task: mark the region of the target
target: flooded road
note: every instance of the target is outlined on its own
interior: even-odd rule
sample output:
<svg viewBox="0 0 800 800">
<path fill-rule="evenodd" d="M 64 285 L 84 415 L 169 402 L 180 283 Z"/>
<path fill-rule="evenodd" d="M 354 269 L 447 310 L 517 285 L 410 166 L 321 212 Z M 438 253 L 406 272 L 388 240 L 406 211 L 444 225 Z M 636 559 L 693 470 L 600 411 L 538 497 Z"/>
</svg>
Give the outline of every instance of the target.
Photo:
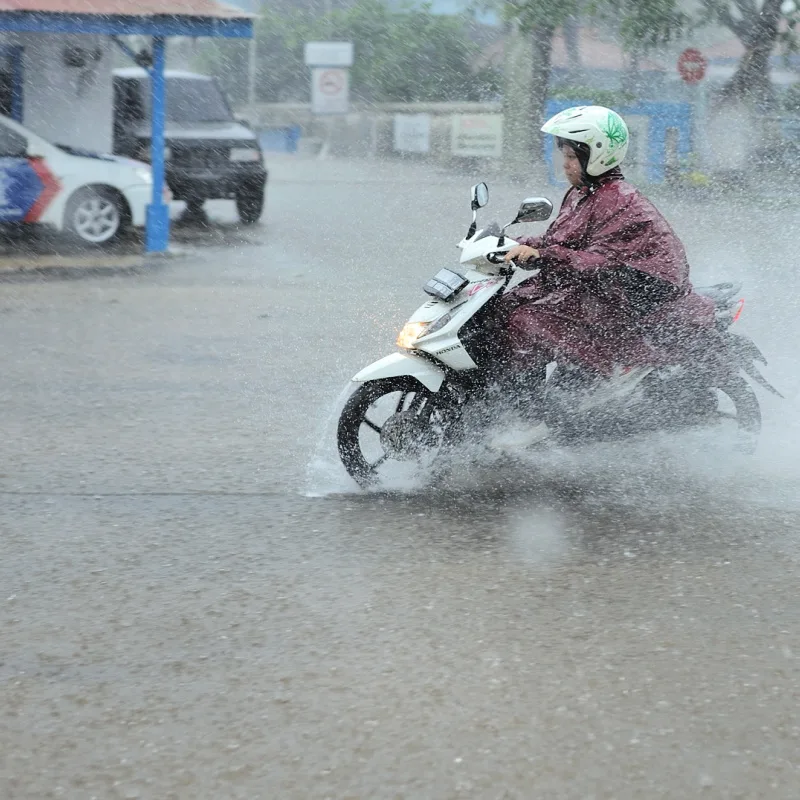
<svg viewBox="0 0 800 800">
<path fill-rule="evenodd" d="M 468 468 L 447 488 L 392 486 L 372 495 L 358 492 L 333 458 L 331 419 L 349 375 L 392 348 L 395 331 L 420 301 L 420 282 L 452 259 L 467 218 L 468 179 L 398 167 L 284 160 L 275 162 L 266 225 L 235 247 L 206 247 L 144 275 L 0 284 L 0 315 L 5 333 L 0 510 L 0 798 L 415 798 L 796 798 L 800 792 L 800 379 L 795 351 L 798 278 L 792 264 L 791 215 L 708 209 L 663 207 L 687 241 L 698 283 L 747 278 L 745 325 L 770 358 L 769 374 L 788 399 L 763 398 L 765 433 L 757 456 L 739 460 L 707 438 L 663 439 L 553 454 L 543 461 Z M 497 218 L 510 216 L 524 189 L 492 186 Z M 211 210 L 223 228 L 229 210 L 222 203 Z"/>
</svg>

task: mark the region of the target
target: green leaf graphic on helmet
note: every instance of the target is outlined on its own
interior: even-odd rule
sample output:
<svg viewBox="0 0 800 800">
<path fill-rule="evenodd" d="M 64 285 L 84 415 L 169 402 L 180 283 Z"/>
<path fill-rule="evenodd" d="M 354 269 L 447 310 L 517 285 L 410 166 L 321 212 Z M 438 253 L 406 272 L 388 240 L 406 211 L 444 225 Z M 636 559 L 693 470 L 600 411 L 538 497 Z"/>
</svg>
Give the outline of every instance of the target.
<svg viewBox="0 0 800 800">
<path fill-rule="evenodd" d="M 626 127 L 622 119 L 614 111 L 609 111 L 606 123 L 601 128 L 609 140 L 611 149 L 615 149 L 627 141 L 628 136 Z"/>
</svg>

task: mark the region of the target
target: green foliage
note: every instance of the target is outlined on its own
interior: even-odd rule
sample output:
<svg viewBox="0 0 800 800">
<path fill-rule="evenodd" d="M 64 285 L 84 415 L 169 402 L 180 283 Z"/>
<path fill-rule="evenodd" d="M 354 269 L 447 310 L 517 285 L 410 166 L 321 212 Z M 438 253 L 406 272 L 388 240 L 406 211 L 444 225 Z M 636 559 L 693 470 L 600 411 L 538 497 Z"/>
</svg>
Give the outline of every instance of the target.
<svg viewBox="0 0 800 800">
<path fill-rule="evenodd" d="M 550 99 L 581 102 L 613 108 L 619 108 L 637 101 L 637 97 L 633 94 L 628 92 L 611 90 L 597 89 L 589 87 L 561 85 L 553 88 L 549 93 Z"/>
<path fill-rule="evenodd" d="M 684 32 L 690 23 L 690 17 L 682 11 L 680 0 L 496 0 L 506 19 L 518 21 L 521 30 L 529 32 L 541 28 L 556 29 L 571 17 L 584 15 L 600 19 L 617 28 L 627 48 L 633 50 L 641 50 L 667 43 Z"/>
<path fill-rule="evenodd" d="M 541 28 L 552 30 L 561 25 L 572 16 L 578 14 L 583 4 L 582 0 L 507 0 L 501 4 L 505 20 L 516 20 L 522 32 L 531 32 Z"/>
<path fill-rule="evenodd" d="M 281 13 L 265 10 L 256 26 L 257 48 L 257 97 L 263 101 L 307 101 L 309 97 L 309 71 L 303 62 L 304 42 L 318 40 L 354 41 L 355 61 L 351 71 L 352 99 L 370 102 L 405 102 L 491 99 L 499 93 L 500 76 L 497 70 L 486 68 L 476 73 L 470 68 L 478 47 L 469 40 L 467 17 L 432 15 L 428 6 L 395 11 L 379 0 L 363 0 L 349 9 L 336 11 L 326 17 L 295 10 Z M 247 45 L 240 43 L 209 44 L 198 66 L 218 76 L 237 103 L 246 95 Z"/>
<path fill-rule="evenodd" d="M 470 66 L 478 47 L 470 42 L 464 17 L 443 16 L 431 14 L 429 6 L 393 11 L 379 0 L 363 0 L 347 11 L 335 12 L 330 20 L 333 39 L 351 40 L 356 43 L 357 56 L 352 71 L 353 96 L 366 100 L 396 102 L 480 99 L 472 88 L 475 81 Z"/>
<path fill-rule="evenodd" d="M 592 0 L 587 10 L 602 19 L 615 23 L 626 49 L 632 52 L 645 50 L 668 43 L 686 31 L 691 23 L 690 17 L 681 10 L 679 0 Z"/>
</svg>

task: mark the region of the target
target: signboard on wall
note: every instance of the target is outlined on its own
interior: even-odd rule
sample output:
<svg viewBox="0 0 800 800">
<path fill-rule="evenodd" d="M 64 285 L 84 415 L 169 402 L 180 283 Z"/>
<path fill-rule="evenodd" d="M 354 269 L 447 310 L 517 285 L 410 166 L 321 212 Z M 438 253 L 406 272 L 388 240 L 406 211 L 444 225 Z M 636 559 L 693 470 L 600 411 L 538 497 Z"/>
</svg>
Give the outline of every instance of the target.
<svg viewBox="0 0 800 800">
<path fill-rule="evenodd" d="M 430 141 L 431 119 L 429 114 L 396 114 L 394 118 L 394 150 L 399 152 L 418 153 L 430 153 Z"/>
<path fill-rule="evenodd" d="M 306 66 L 345 67 L 351 67 L 353 63 L 353 42 L 307 42 L 304 47 L 305 62 Z"/>
<path fill-rule="evenodd" d="M 312 71 L 312 112 L 316 114 L 347 114 L 349 109 L 349 70 L 345 68 L 315 67 Z"/>
<path fill-rule="evenodd" d="M 503 133 L 503 116 L 499 114 L 479 114 L 477 115 L 457 115 L 452 117 L 452 153 L 457 156 L 471 157 L 498 158 L 502 156 Z"/>
</svg>

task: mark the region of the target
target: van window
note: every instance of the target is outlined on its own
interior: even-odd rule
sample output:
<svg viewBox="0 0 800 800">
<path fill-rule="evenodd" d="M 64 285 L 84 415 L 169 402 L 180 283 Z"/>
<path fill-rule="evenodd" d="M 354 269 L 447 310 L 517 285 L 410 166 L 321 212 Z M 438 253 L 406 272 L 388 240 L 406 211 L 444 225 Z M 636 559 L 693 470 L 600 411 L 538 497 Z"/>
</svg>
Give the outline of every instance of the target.
<svg viewBox="0 0 800 800">
<path fill-rule="evenodd" d="M 214 80 L 170 77 L 167 81 L 167 119 L 172 122 L 187 123 L 227 122 L 234 118 L 224 95 Z M 140 84 L 145 94 L 144 99 L 146 119 L 150 117 L 151 100 L 148 82 Z"/>
</svg>

